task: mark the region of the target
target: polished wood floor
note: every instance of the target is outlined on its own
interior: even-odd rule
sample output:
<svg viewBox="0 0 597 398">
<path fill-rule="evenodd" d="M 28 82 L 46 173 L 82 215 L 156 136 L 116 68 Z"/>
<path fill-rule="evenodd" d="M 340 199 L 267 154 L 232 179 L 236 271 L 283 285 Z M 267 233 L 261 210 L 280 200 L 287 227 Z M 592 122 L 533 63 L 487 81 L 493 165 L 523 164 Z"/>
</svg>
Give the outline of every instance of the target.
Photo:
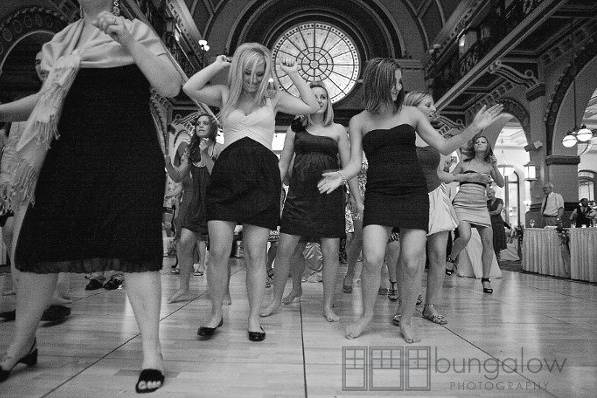
<svg viewBox="0 0 597 398">
<path fill-rule="evenodd" d="M 162 305 L 161 336 L 167 368 L 167 383 L 153 397 L 306 397 L 445 396 L 595 397 L 597 389 L 597 286 L 568 280 L 504 271 L 504 278 L 493 282 L 494 295 L 483 294 L 478 280 L 447 276 L 444 286 L 442 311 L 448 314 L 449 324 L 441 327 L 419 317 L 415 321 L 422 341 L 407 348 L 399 336 L 398 329 L 390 324 L 393 304 L 383 297 L 378 297 L 374 322 L 362 338 L 351 340 L 344 339 L 344 327 L 357 315 L 360 308 L 358 289 L 352 295 L 343 293 L 338 285 L 337 310 L 343 319 L 338 323 L 328 323 L 320 315 L 321 283 L 303 283 L 303 300 L 287 306 L 278 315 L 262 320 L 268 338 L 262 343 L 248 342 L 246 332 L 247 301 L 244 284 L 245 272 L 241 262 L 233 260 L 231 281 L 232 305 L 225 310 L 224 326 L 210 342 L 196 339 L 196 328 L 206 319 L 209 309 L 205 278 L 193 277 L 192 286 L 198 297 L 191 302 Z M 50 326 L 42 324 L 37 334 L 40 353 L 38 366 L 28 369 L 19 366 L 9 380 L 0 385 L 0 397 L 108 397 L 133 396 L 140 363 L 140 339 L 132 312 L 123 290 L 86 292 L 83 275 L 72 275 L 72 316 L 62 324 Z M 163 296 L 168 297 L 177 285 L 177 277 L 168 273 L 166 266 L 163 275 Z M 0 323 L 0 350 L 4 350 L 13 329 L 12 322 Z M 1 310 L 11 309 L 13 297 L 2 297 Z M 365 382 L 360 392 L 347 390 Z"/>
</svg>

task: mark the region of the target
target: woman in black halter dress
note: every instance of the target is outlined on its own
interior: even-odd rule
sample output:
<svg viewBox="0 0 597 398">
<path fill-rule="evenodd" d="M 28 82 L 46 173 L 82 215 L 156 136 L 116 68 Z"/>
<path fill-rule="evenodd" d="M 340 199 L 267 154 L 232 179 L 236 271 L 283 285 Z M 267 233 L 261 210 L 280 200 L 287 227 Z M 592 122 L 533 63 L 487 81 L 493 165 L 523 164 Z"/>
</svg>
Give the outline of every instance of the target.
<svg viewBox="0 0 597 398">
<path fill-rule="evenodd" d="M 365 261 L 361 278 L 364 309 L 360 319 L 348 326 L 346 336 L 350 338 L 359 337 L 372 318 L 380 280 L 380 270 L 383 263 L 387 240 L 393 227 L 400 227 L 401 262 L 406 283 L 400 285 L 400 296 L 406 308 L 401 323 L 401 331 L 406 342 L 411 343 L 418 341 L 412 331 L 412 314 L 415 308 L 418 281 L 424 266 L 426 235 L 428 224 L 428 199 L 424 175 L 418 163 L 415 146 L 415 129 L 422 139 L 442 153 L 448 154 L 464 144 L 477 132 L 491 124 L 502 110 L 498 104 L 486 111 L 484 107 L 479 111 L 472 124 L 459 135 L 446 140 L 432 127 L 427 117 L 415 107 L 403 106 L 404 93 L 402 87 L 400 66 L 394 58 L 373 58 L 367 66 L 363 78 L 365 110 L 351 119 L 349 126 L 351 141 L 351 160 L 348 166 L 337 172 L 324 173 L 323 179 L 319 184 L 320 192 L 332 192 L 348 178 L 356 176 L 361 166 L 361 153 L 364 148 L 369 164 L 365 201 L 363 237 L 363 249 Z"/>
</svg>

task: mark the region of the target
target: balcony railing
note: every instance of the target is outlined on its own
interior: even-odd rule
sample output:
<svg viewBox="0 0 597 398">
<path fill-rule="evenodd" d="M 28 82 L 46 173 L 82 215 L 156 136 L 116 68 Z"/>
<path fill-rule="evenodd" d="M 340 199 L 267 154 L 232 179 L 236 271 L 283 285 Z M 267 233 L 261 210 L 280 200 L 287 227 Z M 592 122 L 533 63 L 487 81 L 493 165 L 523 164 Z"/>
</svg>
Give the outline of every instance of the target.
<svg viewBox="0 0 597 398">
<path fill-rule="evenodd" d="M 429 78 L 433 78 L 433 89 L 434 97 L 440 98 L 478 63 L 496 45 L 513 30 L 534 10 L 541 4 L 543 0 L 515 0 L 505 9 L 503 0 L 492 1 L 490 5 L 491 9 L 485 18 L 474 28 L 481 32 L 489 32 L 486 36 L 481 38 L 470 47 L 466 53 L 460 55 L 458 51 L 458 41 L 452 42 L 452 49 L 446 50 L 453 55 L 437 61 L 432 60 L 432 64 L 429 69 Z"/>
</svg>

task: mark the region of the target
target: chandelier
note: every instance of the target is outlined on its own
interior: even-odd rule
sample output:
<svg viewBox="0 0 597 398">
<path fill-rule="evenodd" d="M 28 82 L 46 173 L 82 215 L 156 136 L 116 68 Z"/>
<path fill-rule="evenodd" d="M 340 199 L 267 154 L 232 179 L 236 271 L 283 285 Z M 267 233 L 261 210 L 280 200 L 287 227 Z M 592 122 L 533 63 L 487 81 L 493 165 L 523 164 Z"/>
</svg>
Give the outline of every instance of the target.
<svg viewBox="0 0 597 398">
<path fill-rule="evenodd" d="M 577 73 L 575 61 L 576 52 L 574 36 L 574 17 L 571 20 L 571 32 L 570 32 L 572 47 L 572 52 L 571 69 L 573 76 L 573 108 L 574 128 L 568 132 L 562 140 L 562 145 L 567 148 L 571 148 L 579 142 L 582 143 L 588 143 L 593 137 L 595 132 L 583 125 L 579 128 L 577 127 L 576 122 L 577 109 L 576 86 L 576 75 Z"/>
</svg>

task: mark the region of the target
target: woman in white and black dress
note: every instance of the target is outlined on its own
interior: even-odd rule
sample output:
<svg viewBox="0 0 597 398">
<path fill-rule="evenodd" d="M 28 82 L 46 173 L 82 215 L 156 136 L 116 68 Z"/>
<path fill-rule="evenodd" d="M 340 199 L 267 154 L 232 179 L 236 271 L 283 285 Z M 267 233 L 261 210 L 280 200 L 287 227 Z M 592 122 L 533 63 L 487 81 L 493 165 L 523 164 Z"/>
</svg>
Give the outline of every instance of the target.
<svg viewBox="0 0 597 398">
<path fill-rule="evenodd" d="M 215 164 L 207 194 L 207 214 L 210 244 L 210 257 L 208 263 L 208 282 L 212 304 L 211 318 L 198 331 L 199 336 L 210 337 L 223 322 L 222 303 L 227 281 L 227 269 L 235 224 L 243 224 L 243 239 L 247 269 L 247 287 L 250 310 L 248 318 L 248 337 L 252 342 L 265 340 L 265 332 L 259 322 L 259 312 L 265 289 L 266 246 L 270 230 L 275 229 L 279 223 L 281 182 L 277 156 L 271 151 L 275 127 L 275 116 L 278 111 L 291 114 L 313 113 L 318 107 L 318 103 L 305 81 L 300 77 L 294 60 L 288 58 L 280 68 L 292 81 L 300 94 L 298 98 L 269 86 L 273 72 L 270 50 L 258 43 L 246 43 L 238 47 L 230 61 L 225 55 L 218 56 L 213 63 L 196 74 L 185 84 L 184 91 L 192 98 L 211 106 L 220 107 L 220 116 L 224 139 L 224 148 Z M 216 74 L 229 68 L 227 84 L 209 84 Z"/>
</svg>

